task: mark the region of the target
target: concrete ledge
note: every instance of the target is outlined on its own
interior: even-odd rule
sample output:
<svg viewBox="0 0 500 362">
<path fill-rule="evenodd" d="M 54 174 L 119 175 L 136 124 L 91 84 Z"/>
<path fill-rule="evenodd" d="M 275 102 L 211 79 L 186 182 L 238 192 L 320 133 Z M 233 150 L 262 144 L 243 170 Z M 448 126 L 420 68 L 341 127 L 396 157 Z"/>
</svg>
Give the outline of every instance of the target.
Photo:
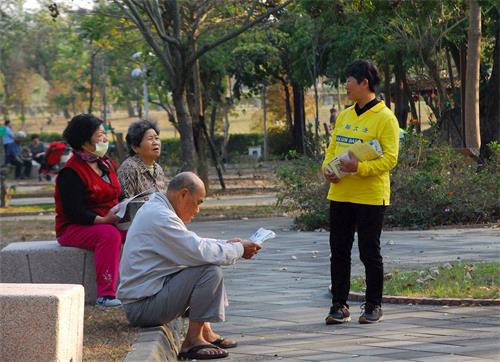
<svg viewBox="0 0 500 362">
<path fill-rule="evenodd" d="M 84 292 L 82 285 L 56 284 L 13 284 L 0 284 L 0 360 L 4 362 L 31 361 L 72 361 L 77 362 L 82 360 L 83 340 Z"/>
<path fill-rule="evenodd" d="M 459 305 L 478 306 L 500 306 L 500 299 L 485 299 L 463 298 L 442 298 L 420 297 L 392 296 L 383 296 L 382 301 L 383 303 L 406 304 L 438 305 L 461 306 Z M 363 293 L 350 292 L 348 299 L 352 301 L 363 302 L 365 301 L 365 294 Z"/>
<path fill-rule="evenodd" d="M 0 282 L 7 283 L 44 283 L 67 284 L 80 284 L 84 286 L 85 290 L 85 302 L 90 304 L 95 303 L 96 295 L 96 282 L 94 258 L 94 252 L 77 248 L 60 246 L 57 241 L 37 241 L 35 242 L 20 242 L 12 243 L 0 251 Z"/>
<path fill-rule="evenodd" d="M 148 328 L 143 328 L 139 330 L 137 338 L 132 347 L 133 351 L 129 352 L 125 358 L 125 362 L 152 362 L 175 361 L 179 352 L 182 341 L 185 334 L 185 320 L 182 318 L 178 318 L 166 325 Z"/>
</svg>

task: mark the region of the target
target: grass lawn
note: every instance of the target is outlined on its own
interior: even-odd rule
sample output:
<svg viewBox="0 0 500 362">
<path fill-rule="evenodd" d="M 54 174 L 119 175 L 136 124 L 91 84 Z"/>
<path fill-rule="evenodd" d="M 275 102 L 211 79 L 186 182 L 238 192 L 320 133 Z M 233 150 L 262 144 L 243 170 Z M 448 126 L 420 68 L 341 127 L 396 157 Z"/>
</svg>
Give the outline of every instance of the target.
<svg viewBox="0 0 500 362">
<path fill-rule="evenodd" d="M 250 133 L 262 128 L 261 121 L 262 117 L 262 109 L 248 102 L 243 102 L 238 104 L 230 111 L 229 118 L 230 126 L 229 130 L 230 134 Z M 29 134 L 34 133 L 49 133 L 53 132 L 62 133 L 66 125 L 69 120 L 61 116 L 42 114 L 38 114 L 34 116 L 28 116 L 23 125 L 18 115 L 12 114 L 12 126 L 15 132 L 21 128 Z M 148 114 L 150 119 L 158 122 L 162 138 L 178 138 L 179 134 L 169 122 L 167 118 L 166 112 L 157 110 L 152 106 Z M 107 117 L 116 132 L 121 132 L 125 135 L 130 124 L 138 119 L 138 117 L 128 117 L 127 111 L 121 110 L 117 110 Z M 315 116 L 315 110 L 312 105 L 314 101 L 312 97 L 312 93 L 308 93 L 306 102 L 309 106 L 306 109 L 306 122 L 313 121 Z M 430 109 L 426 106 L 424 102 L 421 102 L 422 120 L 422 129 L 429 128 L 429 119 L 431 115 Z M 332 104 L 324 104 L 320 103 L 319 110 L 319 118 L 321 122 L 329 122 L 329 110 Z M 323 128 L 320 126 L 320 132 L 323 133 Z M 391 107 L 394 108 L 394 102 Z"/>
<path fill-rule="evenodd" d="M 449 298 L 477 298 L 481 299 L 494 298 L 500 298 L 500 263 L 467 263 L 461 262 L 452 264 L 448 263 L 420 271 L 411 271 L 403 272 L 395 271 L 385 275 L 384 290 L 384 295 L 424 297 Z M 359 292 L 364 291 L 366 286 L 364 277 L 355 277 L 351 283 L 351 290 Z"/>
</svg>

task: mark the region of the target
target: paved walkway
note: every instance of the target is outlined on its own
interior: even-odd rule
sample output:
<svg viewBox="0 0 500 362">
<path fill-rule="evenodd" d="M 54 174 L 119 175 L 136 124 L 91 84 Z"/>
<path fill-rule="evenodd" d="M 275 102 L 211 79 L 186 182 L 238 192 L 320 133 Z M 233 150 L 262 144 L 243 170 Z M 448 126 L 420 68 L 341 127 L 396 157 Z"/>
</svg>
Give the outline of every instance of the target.
<svg viewBox="0 0 500 362">
<path fill-rule="evenodd" d="M 226 285 L 230 302 L 225 323 L 215 326 L 225 336 L 237 339 L 241 346 L 230 351 L 230 361 L 265 361 L 269 360 L 300 361 L 475 361 L 500 360 L 500 307 L 455 307 L 400 305 L 384 304 L 385 320 L 378 325 L 361 325 L 357 323 L 360 303 L 351 303 L 352 322 L 348 325 L 326 326 L 323 321 L 330 302 L 327 290 L 329 283 L 329 261 L 328 232 L 290 232 L 291 220 L 286 218 L 194 223 L 191 227 L 201 235 L 225 238 L 236 237 L 247 237 L 260 225 L 277 231 L 277 238 L 265 243 L 265 247 L 254 260 L 246 261 L 225 268 Z M 382 247 L 386 269 L 415 269 L 428 264 L 450 262 L 458 260 L 485 261 L 500 260 L 500 229 L 486 228 L 482 229 L 455 229 L 431 231 L 387 232 L 383 234 Z M 360 274 L 362 270 L 356 251 L 353 257 L 353 274 Z"/>
<path fill-rule="evenodd" d="M 227 195 L 212 197 L 207 197 L 204 202 L 204 206 L 251 206 L 274 205 L 276 202 L 276 192 L 267 192 L 262 194 L 242 195 Z M 37 205 L 49 205 L 54 204 L 54 197 L 27 197 L 25 198 L 15 198 L 10 201 L 10 206 Z"/>
</svg>

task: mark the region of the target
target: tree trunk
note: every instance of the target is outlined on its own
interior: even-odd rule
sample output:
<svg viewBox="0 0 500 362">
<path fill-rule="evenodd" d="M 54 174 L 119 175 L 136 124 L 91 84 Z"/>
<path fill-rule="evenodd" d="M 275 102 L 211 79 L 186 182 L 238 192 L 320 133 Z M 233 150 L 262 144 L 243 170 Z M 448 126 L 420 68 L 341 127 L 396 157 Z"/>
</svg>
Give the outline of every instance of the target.
<svg viewBox="0 0 500 362">
<path fill-rule="evenodd" d="M 383 72 L 384 70 L 384 91 L 385 103 L 388 108 L 391 108 L 391 84 L 390 86 L 391 80 L 390 65 L 389 60 L 385 59 L 387 60 L 384 63 Z"/>
<path fill-rule="evenodd" d="M 226 190 L 221 164 L 220 166 L 219 158 L 217 154 L 213 140 L 209 135 L 203 116 L 200 116 L 200 124 L 202 128 L 205 137 L 208 142 L 209 147 L 212 158 L 213 161 L 215 166 L 222 191 Z"/>
<path fill-rule="evenodd" d="M 431 54 L 427 52 L 423 52 L 423 56 L 422 59 L 427 68 L 429 72 L 429 75 L 434 82 L 437 90 L 438 96 L 438 114 L 434 114 L 439 121 L 441 114 L 445 111 L 445 105 L 447 98 L 443 85 L 442 85 L 439 68 L 436 62 L 431 58 Z"/>
<path fill-rule="evenodd" d="M 267 88 L 265 84 L 264 83 L 262 90 L 262 100 L 263 118 L 264 136 L 263 155 L 263 159 L 267 159 L 268 155 L 268 143 L 267 122 L 267 115 L 266 96 Z"/>
<path fill-rule="evenodd" d="M 466 147 L 469 152 L 475 156 L 479 156 L 480 145 L 481 147 L 479 108 L 479 81 L 481 30 L 481 14 L 479 5 L 477 0 L 469 0 L 469 22 L 468 37 L 467 62 L 465 104 L 465 125 Z"/>
<path fill-rule="evenodd" d="M 204 106 L 202 101 L 201 88 L 201 81 L 199 59 L 194 62 L 193 71 L 193 98 L 191 115 L 194 123 L 193 133 L 197 152 L 197 165 L 198 175 L 205 184 L 206 191 L 208 192 L 210 185 L 209 186 L 208 165 L 207 144 L 208 140 L 205 136 L 202 123 L 204 115 Z M 196 43 L 193 43 L 193 53 L 196 53 Z"/>
<path fill-rule="evenodd" d="M 230 125 L 228 115 L 228 111 L 230 104 L 230 98 L 226 98 L 226 100 L 224 106 L 224 123 L 223 138 L 222 151 L 223 163 L 227 163 L 228 161 L 228 151 L 229 133 L 229 129 Z"/>
<path fill-rule="evenodd" d="M 286 119 L 289 130 L 291 130 L 293 127 L 292 112 L 290 100 L 290 93 L 289 89 L 288 84 L 284 78 L 280 78 L 281 82 L 282 83 L 285 94 L 285 105 Z"/>
<path fill-rule="evenodd" d="M 339 113 L 342 109 L 341 107 L 342 105 L 340 91 L 340 80 L 338 76 L 337 78 L 337 86 L 336 84 L 337 95 L 338 111 Z"/>
<path fill-rule="evenodd" d="M 95 78 L 95 63 L 96 53 L 91 51 L 90 62 L 90 83 L 89 96 L 89 100 L 88 113 L 92 115 L 93 109 L 94 96 Z"/>
<path fill-rule="evenodd" d="M 460 49 L 460 78 L 461 76 L 460 85 L 461 83 L 460 90 L 461 118 L 462 141 L 462 145 L 465 149 L 466 146 L 465 139 L 465 127 L 466 129 L 465 122 L 466 124 L 465 117 L 466 112 L 465 97 L 465 90 L 467 66 L 467 48 L 466 44 L 461 44 Z"/>
<path fill-rule="evenodd" d="M 400 128 L 406 128 L 407 125 L 408 107 L 404 90 L 404 86 L 403 82 L 404 74 L 403 76 L 404 71 L 402 61 L 402 54 L 399 52 L 396 58 L 396 62 L 394 67 L 395 79 L 395 87 L 394 91 L 395 101 L 395 115 L 398 120 Z"/>
<path fill-rule="evenodd" d="M 217 112 L 217 104 L 214 102 L 213 102 L 211 107 L 210 118 L 209 130 L 210 138 L 213 139 L 214 139 L 215 135 L 215 127 Z"/>
<path fill-rule="evenodd" d="M 412 119 L 417 120 L 418 118 L 417 109 L 416 111 L 415 103 L 413 99 L 412 92 L 407 81 L 406 72 L 406 68 L 405 70 L 403 66 L 402 78 L 404 93 L 406 100 L 406 104 L 410 106 L 410 110 L 412 118 Z"/>
<path fill-rule="evenodd" d="M 458 97 L 457 94 L 455 86 L 455 82 L 454 78 L 453 69 L 451 61 L 450 52 L 448 48 L 445 49 L 445 50 L 447 65 L 448 72 L 452 97 L 453 99 L 453 107 L 455 107 L 457 102 Z"/>
<path fill-rule="evenodd" d="M 193 133 L 193 125 L 191 116 L 188 111 L 185 87 L 181 89 L 175 89 L 172 94 L 178 122 L 181 142 L 182 160 L 182 171 L 195 171 L 195 147 Z"/>
<path fill-rule="evenodd" d="M 131 101 L 129 100 L 127 100 L 126 103 L 127 107 L 128 117 L 131 118 L 136 116 L 134 108 Z"/>
<path fill-rule="evenodd" d="M 314 80 L 313 85 L 314 92 L 315 108 L 315 121 L 314 125 L 315 129 L 315 141 L 317 145 L 319 141 L 319 99 L 317 81 L 317 76 Z M 316 64 L 316 61 L 313 63 Z"/>
<path fill-rule="evenodd" d="M 9 119 L 9 106 L 8 104 L 10 96 L 10 92 L 9 85 L 7 81 L 4 81 L 3 87 L 4 89 L 3 96 L 2 109 L 3 119 L 5 120 Z"/>
<path fill-rule="evenodd" d="M 210 187 L 209 183 L 207 153 L 207 140 L 205 137 L 201 123 L 199 117 L 193 124 L 193 136 L 195 148 L 197 159 L 197 165 L 196 169 L 198 175 L 204 183 L 207 193 Z"/>
<path fill-rule="evenodd" d="M 304 94 L 303 89 L 297 82 L 292 82 L 293 95 L 294 107 L 294 121 L 293 134 L 294 146 L 297 152 L 301 154 L 305 154 L 305 129 L 304 108 Z"/>
<path fill-rule="evenodd" d="M 141 102 L 141 98 L 140 100 L 139 96 L 136 100 L 136 106 L 138 114 L 138 118 L 142 119 L 143 117 L 143 110 Z"/>
<path fill-rule="evenodd" d="M 106 85 L 106 71 L 104 63 L 104 59 L 101 59 L 102 64 L 101 71 L 101 92 L 102 106 L 101 104 L 102 110 L 102 121 L 103 119 L 105 125 L 107 125 L 107 106 Z"/>
<path fill-rule="evenodd" d="M 495 46 L 493 56 L 493 63 L 492 72 L 489 80 L 481 94 L 480 106 L 481 114 L 480 118 L 481 132 L 481 154 L 485 156 L 489 156 L 491 151 L 487 146 L 490 142 L 495 141 L 500 142 L 500 18 L 500 14 L 497 10 L 496 15 L 496 35 Z"/>
</svg>

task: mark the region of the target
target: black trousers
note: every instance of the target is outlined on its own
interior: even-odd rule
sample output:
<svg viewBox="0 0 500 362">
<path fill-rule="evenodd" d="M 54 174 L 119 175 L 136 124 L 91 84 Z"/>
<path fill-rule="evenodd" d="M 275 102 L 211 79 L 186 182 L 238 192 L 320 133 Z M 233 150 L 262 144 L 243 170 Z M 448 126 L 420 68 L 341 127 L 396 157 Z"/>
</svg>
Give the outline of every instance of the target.
<svg viewBox="0 0 500 362">
<path fill-rule="evenodd" d="M 30 177 L 32 165 L 31 160 L 20 160 L 14 156 L 10 155 L 8 156 L 7 157 L 7 163 L 15 166 L 15 178 L 18 179 L 22 177 L 24 178 L 28 178 Z"/>
<path fill-rule="evenodd" d="M 350 288 L 351 266 L 351 253 L 355 230 L 358 234 L 358 244 L 361 260 L 365 266 L 366 290 L 366 302 L 377 305 L 381 305 L 383 289 L 383 261 L 380 248 L 380 238 L 386 206 L 368 205 L 331 201 L 330 206 L 330 236 L 331 264 L 332 304 L 337 303 L 346 304 Z"/>
</svg>

